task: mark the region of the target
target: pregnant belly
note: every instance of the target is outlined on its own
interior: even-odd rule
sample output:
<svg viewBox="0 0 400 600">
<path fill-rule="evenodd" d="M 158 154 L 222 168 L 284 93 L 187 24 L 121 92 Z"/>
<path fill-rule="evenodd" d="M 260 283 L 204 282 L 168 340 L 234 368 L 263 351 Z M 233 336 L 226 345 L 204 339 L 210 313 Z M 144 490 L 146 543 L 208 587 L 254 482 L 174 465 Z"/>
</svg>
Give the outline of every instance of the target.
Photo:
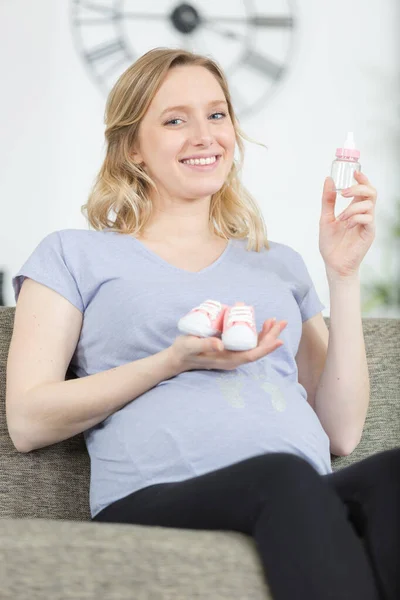
<svg viewBox="0 0 400 600">
<path fill-rule="evenodd" d="M 299 393 L 294 399 L 291 394 L 286 394 L 284 410 L 280 404 L 278 411 L 269 394 L 254 393 L 241 402 L 227 402 L 221 394 L 214 394 L 182 389 L 178 393 L 166 394 L 161 386 L 157 386 L 119 411 L 119 431 L 129 455 L 143 476 L 152 480 L 156 475 L 166 481 L 177 480 L 202 474 L 265 452 L 287 452 L 294 453 L 308 460 L 321 472 L 330 472 L 329 441 L 315 413 Z"/>
</svg>

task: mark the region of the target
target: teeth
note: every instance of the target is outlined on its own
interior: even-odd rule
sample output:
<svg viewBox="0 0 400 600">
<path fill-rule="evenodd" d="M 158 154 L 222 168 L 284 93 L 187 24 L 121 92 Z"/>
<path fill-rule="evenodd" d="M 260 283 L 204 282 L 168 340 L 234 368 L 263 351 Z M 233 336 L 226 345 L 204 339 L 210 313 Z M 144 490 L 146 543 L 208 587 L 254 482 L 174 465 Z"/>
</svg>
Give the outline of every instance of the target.
<svg viewBox="0 0 400 600">
<path fill-rule="evenodd" d="M 185 164 L 196 165 L 203 165 L 215 163 L 217 159 L 216 156 L 211 157 L 198 159 L 188 159 L 181 161 L 181 162 Z"/>
</svg>

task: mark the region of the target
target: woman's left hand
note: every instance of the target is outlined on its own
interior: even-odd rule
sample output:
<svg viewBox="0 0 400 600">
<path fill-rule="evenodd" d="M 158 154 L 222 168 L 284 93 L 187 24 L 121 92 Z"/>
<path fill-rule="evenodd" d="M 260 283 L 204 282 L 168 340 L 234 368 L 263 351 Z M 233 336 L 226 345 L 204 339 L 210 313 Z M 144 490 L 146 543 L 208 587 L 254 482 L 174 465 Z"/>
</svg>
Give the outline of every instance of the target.
<svg viewBox="0 0 400 600">
<path fill-rule="evenodd" d="M 345 279 L 358 276 L 360 264 L 375 238 L 375 208 L 377 196 L 377 192 L 363 173 L 355 172 L 354 177 L 358 183 L 343 191 L 342 196 L 347 197 L 354 197 L 348 207 L 341 213 L 345 220 L 335 219 L 335 212 L 336 194 L 334 182 L 331 177 L 327 177 L 324 184 L 322 200 L 322 210 L 319 225 L 319 249 L 324 260 L 328 278 L 334 278 Z"/>
</svg>

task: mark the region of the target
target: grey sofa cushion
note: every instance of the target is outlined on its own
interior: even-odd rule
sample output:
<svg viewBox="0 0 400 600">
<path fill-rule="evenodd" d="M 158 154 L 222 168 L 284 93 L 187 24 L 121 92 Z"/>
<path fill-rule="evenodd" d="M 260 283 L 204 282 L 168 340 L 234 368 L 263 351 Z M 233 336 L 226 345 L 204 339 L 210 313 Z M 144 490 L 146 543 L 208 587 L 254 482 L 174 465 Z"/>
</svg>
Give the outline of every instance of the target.
<svg viewBox="0 0 400 600">
<path fill-rule="evenodd" d="M 12 332 L 15 307 L 0 308 L 0 500 L 0 517 L 28 517 L 77 520 L 82 521 L 90 519 L 89 504 L 89 487 L 90 463 L 82 434 L 54 445 L 25 454 L 18 453 L 10 440 L 5 420 L 5 377 L 7 354 Z M 382 450 L 400 446 L 400 385 L 399 381 L 400 365 L 400 319 L 374 319 L 363 319 L 363 324 L 371 384 L 371 402 L 362 440 L 357 448 L 349 457 L 333 458 L 333 469 L 335 470 Z M 328 328 L 330 320 L 325 318 Z"/>
<path fill-rule="evenodd" d="M 13 600 L 99 600 L 197 600 L 271 600 L 259 557 L 252 538 L 236 532 L 186 530 L 101 523 L 83 523 L 37 519 L 0 519 L 0 550 L 1 598 Z"/>
</svg>

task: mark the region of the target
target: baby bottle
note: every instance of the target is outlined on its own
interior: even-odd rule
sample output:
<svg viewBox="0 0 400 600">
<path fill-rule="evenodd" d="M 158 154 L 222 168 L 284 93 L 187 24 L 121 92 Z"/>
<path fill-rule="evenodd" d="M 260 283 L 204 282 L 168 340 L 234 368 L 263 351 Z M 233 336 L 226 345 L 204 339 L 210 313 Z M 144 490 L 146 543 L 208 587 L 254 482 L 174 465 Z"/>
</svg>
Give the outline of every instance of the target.
<svg viewBox="0 0 400 600">
<path fill-rule="evenodd" d="M 348 131 L 346 140 L 343 147 L 336 150 L 336 159 L 333 161 L 331 171 L 331 176 L 334 181 L 336 189 L 336 192 L 339 192 L 357 183 L 357 182 L 354 178 L 354 171 L 361 171 L 361 165 L 358 160 L 360 156 L 360 151 L 356 150 L 353 133 Z"/>
</svg>

